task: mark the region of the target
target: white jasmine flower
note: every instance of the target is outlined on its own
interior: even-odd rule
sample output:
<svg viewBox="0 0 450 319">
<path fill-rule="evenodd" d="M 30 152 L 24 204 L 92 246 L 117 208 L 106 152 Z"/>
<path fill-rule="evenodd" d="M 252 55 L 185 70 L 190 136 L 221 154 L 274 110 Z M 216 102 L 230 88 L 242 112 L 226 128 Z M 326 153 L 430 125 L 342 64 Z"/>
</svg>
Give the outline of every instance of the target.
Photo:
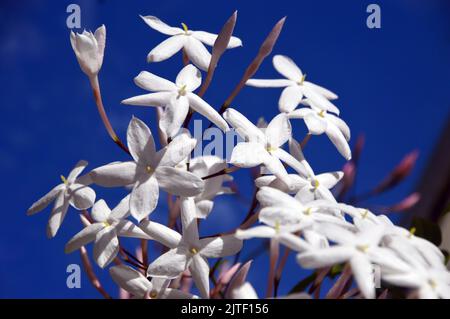
<svg viewBox="0 0 450 319">
<path fill-rule="evenodd" d="M 153 135 L 146 124 L 134 116 L 128 125 L 127 136 L 127 144 L 134 161 L 122 162 L 114 162 L 95 169 L 89 173 L 93 182 L 103 187 L 113 187 L 133 185 L 130 200 L 130 214 L 139 221 L 151 213 L 156 207 L 159 196 L 159 186 L 170 194 L 185 196 L 194 196 L 202 191 L 204 183 L 200 178 L 186 171 L 173 168 L 180 162 L 188 156 L 195 146 L 196 140 L 183 133 L 177 137 L 163 149 L 156 153 Z"/>
<path fill-rule="evenodd" d="M 171 281 L 159 278 L 148 279 L 139 272 L 128 266 L 120 265 L 111 267 L 109 271 L 112 278 L 121 288 L 129 292 L 135 298 L 143 299 L 147 298 L 152 299 L 196 299 L 199 297 L 177 289 L 168 288 L 169 282 Z"/>
<path fill-rule="evenodd" d="M 282 180 L 285 184 L 290 186 L 290 179 L 281 161 L 285 163 L 301 174 L 306 174 L 305 167 L 290 154 L 280 147 L 291 138 L 291 126 L 285 114 L 280 114 L 273 118 L 264 131 L 258 128 L 240 113 L 230 107 L 224 112 L 223 116 L 235 129 L 240 136 L 244 138 L 247 142 L 240 142 L 234 148 L 231 156 L 230 163 L 236 166 L 248 168 L 263 165 L 276 176 Z"/>
<path fill-rule="evenodd" d="M 189 269 L 195 283 L 203 298 L 209 298 L 209 267 L 207 258 L 218 258 L 233 255 L 242 249 L 242 241 L 236 238 L 232 235 L 228 235 L 199 239 L 196 216 L 196 208 L 193 198 L 186 198 L 182 197 L 181 202 L 182 236 L 178 233 L 162 225 L 146 220 L 142 221 L 141 228 L 150 236 L 171 249 L 168 252 L 162 255 L 150 264 L 147 270 L 147 276 L 171 279 L 178 277 L 184 270 Z"/>
<path fill-rule="evenodd" d="M 84 184 L 79 182 L 77 178 L 88 164 L 86 161 L 79 161 L 74 168 L 69 174 L 67 178 L 61 175 L 62 183 L 53 188 L 53 189 L 33 204 L 27 211 L 27 215 L 32 215 L 46 208 L 50 203 L 54 201 L 54 206 L 50 215 L 47 227 L 47 235 L 50 239 L 55 236 L 64 219 L 68 209 L 69 205 L 78 210 L 84 210 L 89 208 L 94 204 L 96 195 L 93 189 Z"/>
<path fill-rule="evenodd" d="M 233 287 L 229 293 L 231 299 L 259 299 L 259 298 L 255 290 L 252 285 L 248 282 L 244 282 L 244 283 L 236 287 Z"/>
<path fill-rule="evenodd" d="M 123 104 L 146 106 L 157 106 L 164 107 L 164 111 L 159 123 L 160 128 L 164 133 L 170 137 L 174 137 L 179 131 L 188 113 L 190 107 L 197 112 L 204 116 L 225 132 L 229 129 L 228 125 L 215 109 L 193 92 L 196 89 L 201 85 L 201 74 L 197 68 L 190 63 L 180 71 L 174 83 L 146 71 L 141 72 L 135 79 L 136 85 L 146 90 L 157 92 L 133 97 L 122 101 Z"/>
<path fill-rule="evenodd" d="M 141 16 L 145 23 L 153 29 L 170 37 L 162 42 L 160 44 L 150 51 L 147 57 L 148 62 L 159 62 L 168 59 L 182 49 L 184 50 L 190 61 L 202 70 L 207 71 L 211 60 L 211 55 L 203 44 L 213 46 L 218 35 L 202 31 L 197 31 L 189 30 L 186 24 L 182 23 L 183 29 L 169 26 L 156 17 L 152 16 Z M 242 46 L 242 42 L 238 37 L 231 37 L 227 48 L 233 48 Z"/>
<path fill-rule="evenodd" d="M 307 100 L 311 108 L 300 108 L 289 113 L 289 119 L 297 119 L 299 118 L 304 120 L 310 134 L 317 135 L 325 133 L 336 147 L 342 156 L 348 160 L 351 160 L 351 151 L 348 142 L 350 139 L 350 130 L 346 123 L 343 120 L 336 116 L 328 113 L 324 110 L 321 110 L 317 104 L 311 100 Z"/>
<path fill-rule="evenodd" d="M 375 298 L 375 285 L 373 263 L 390 270 L 396 270 L 405 269 L 405 264 L 396 255 L 386 248 L 378 247 L 384 235 L 385 230 L 383 226 L 379 226 L 368 228 L 363 232 L 355 233 L 341 227 L 329 223 L 320 225 L 320 230 L 329 240 L 338 244 L 328 248 L 312 250 L 301 253 L 297 256 L 297 260 L 304 268 L 321 268 L 349 261 L 355 279 L 361 292 L 365 298 Z"/>
<path fill-rule="evenodd" d="M 315 102 L 321 110 L 329 111 L 334 113 L 339 114 L 338 108 L 328 100 L 337 99 L 337 95 L 327 89 L 305 80 L 306 74 L 304 75 L 300 69 L 289 57 L 281 55 L 275 55 L 273 58 L 273 64 L 276 70 L 287 79 L 279 79 L 275 80 L 263 79 L 250 79 L 245 83 L 250 86 L 265 88 L 276 87 L 285 87 L 279 99 L 279 111 L 288 113 L 294 110 L 302 100 L 304 96 L 309 99 Z"/>
<path fill-rule="evenodd" d="M 70 38 L 71 44 L 81 68 L 84 73 L 90 78 L 96 77 L 101 68 L 103 61 L 106 38 L 106 29 L 104 25 L 101 25 L 94 33 L 85 31 L 80 34 L 71 31 Z"/>
<path fill-rule="evenodd" d="M 92 208 L 91 214 L 94 222 L 86 227 L 74 236 L 65 246 L 65 252 L 70 253 L 91 242 L 94 241 L 94 258 L 98 265 L 103 268 L 109 264 L 117 255 L 119 251 L 119 243 L 118 236 L 145 239 L 152 239 L 139 228 L 130 221 L 124 219 L 129 213 L 129 199 L 129 195 L 121 201 L 117 207 L 111 210 L 104 200 L 97 201 Z"/>
</svg>

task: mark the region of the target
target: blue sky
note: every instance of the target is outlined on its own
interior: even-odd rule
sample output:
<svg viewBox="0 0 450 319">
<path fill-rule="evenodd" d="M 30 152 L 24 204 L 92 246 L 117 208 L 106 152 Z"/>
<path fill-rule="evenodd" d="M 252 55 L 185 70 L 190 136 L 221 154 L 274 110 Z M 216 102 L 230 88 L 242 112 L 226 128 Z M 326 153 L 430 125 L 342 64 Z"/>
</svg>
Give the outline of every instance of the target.
<svg viewBox="0 0 450 319">
<path fill-rule="evenodd" d="M 443 0 L 418 1 L 414 0 L 376 1 L 381 7 L 382 29 L 372 31 L 366 27 L 366 7 L 371 1 L 283 1 L 231 1 L 106 1 L 79 1 L 82 27 L 92 30 L 104 23 L 107 27 L 107 44 L 104 63 L 100 77 L 106 108 L 114 127 L 122 138 L 132 115 L 138 116 L 155 129 L 153 110 L 120 105 L 120 100 L 142 93 L 131 81 L 143 69 L 173 80 L 182 64 L 180 55 L 159 64 L 146 64 L 146 54 L 165 37 L 145 25 L 138 15 L 155 15 L 172 25 L 187 24 L 190 28 L 217 32 L 235 9 L 239 10 L 235 35 L 243 39 L 244 47 L 228 51 L 220 62 L 215 79 L 205 97 L 213 105 L 218 107 L 232 90 L 273 24 L 284 15 L 288 16 L 285 26 L 273 53 L 290 55 L 312 81 L 331 89 L 340 95 L 338 103 L 342 117 L 351 127 L 353 138 L 362 133 L 367 137 L 357 186 L 362 192 L 374 185 L 408 152 L 418 148 L 420 155 L 416 169 L 402 186 L 379 198 L 376 203 L 395 203 L 411 191 L 449 114 L 450 92 L 448 85 L 450 78 L 450 4 Z M 81 289 L 66 289 L 66 268 L 68 264 L 79 263 L 79 254 L 64 255 L 64 243 L 80 229 L 77 213 L 71 211 L 57 238 L 46 240 L 45 232 L 48 210 L 32 217 L 26 217 L 25 212 L 30 204 L 59 182 L 59 174 L 66 174 L 79 159 L 88 160 L 91 168 L 127 157 L 109 140 L 98 116 L 87 81 L 79 68 L 69 42 L 69 31 L 66 26 L 66 6 L 75 1 L 27 1 L 27 5 L 11 0 L 0 3 L 0 109 L 0 168 L 2 179 L 2 230 L 0 234 L 0 297 L 86 298 L 99 296 L 83 275 Z M 254 121 L 261 115 L 270 120 L 277 112 L 278 89 L 268 90 L 245 88 L 232 105 Z M 248 208 L 235 199 L 220 198 L 202 232 L 206 234 L 230 228 L 238 224 Z M 317 172 L 341 169 L 344 162 L 324 135 L 312 139 L 304 153 Z M 267 271 L 267 257 L 260 257 L 250 277 L 263 296 Z M 303 275 L 290 259 L 281 288 L 282 293 L 288 291 Z M 98 189 L 98 198 L 104 198 L 114 206 L 125 193 L 121 190 Z M 244 171 L 236 174 L 245 197 L 251 197 L 251 180 Z M 268 58 L 258 72 L 257 77 L 278 77 Z M 107 275 L 95 269 L 111 294 L 117 293 Z M 305 131 L 303 123 L 296 121 L 296 139 L 302 139 Z M 159 220 L 165 220 L 164 202 L 154 215 Z"/>
</svg>

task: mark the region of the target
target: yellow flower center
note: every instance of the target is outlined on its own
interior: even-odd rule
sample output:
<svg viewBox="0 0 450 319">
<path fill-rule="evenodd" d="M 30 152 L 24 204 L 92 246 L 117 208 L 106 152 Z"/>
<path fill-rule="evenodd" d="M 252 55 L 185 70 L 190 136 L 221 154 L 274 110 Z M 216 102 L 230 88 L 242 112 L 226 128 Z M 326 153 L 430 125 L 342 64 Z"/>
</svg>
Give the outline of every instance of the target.
<svg viewBox="0 0 450 319">
<path fill-rule="evenodd" d="M 182 96 L 186 95 L 187 91 L 186 93 L 186 85 L 184 85 L 180 88 L 179 88 L 178 92 L 180 96 Z"/>
<path fill-rule="evenodd" d="M 437 286 L 436 280 L 435 282 L 433 279 L 429 279 L 428 281 L 429 285 L 433 288 L 431 289 L 435 289 Z"/>
<path fill-rule="evenodd" d="M 365 219 L 368 215 L 369 211 L 367 210 L 365 210 L 363 214 L 362 212 L 362 218 Z"/>
<path fill-rule="evenodd" d="M 316 179 L 314 179 L 311 183 L 311 185 L 315 188 L 313 189 L 317 189 L 318 188 L 320 184 L 318 180 Z"/>
<path fill-rule="evenodd" d="M 303 85 L 304 82 L 306 77 L 306 74 L 303 74 L 301 78 L 297 83 L 299 84 L 297 85 Z"/>
<path fill-rule="evenodd" d="M 412 227 L 409 232 L 409 233 L 408 237 L 411 238 L 413 237 L 417 229 L 414 227 Z"/>
<path fill-rule="evenodd" d="M 325 112 L 326 111 L 322 110 L 317 114 L 321 117 L 324 118 L 325 116 Z"/>
<path fill-rule="evenodd" d="M 153 168 L 149 165 L 147 165 L 146 168 L 145 167 L 147 173 L 150 174 L 154 172 Z"/>
<path fill-rule="evenodd" d="M 194 255 L 198 253 L 199 252 L 197 248 L 195 247 L 191 247 L 193 248 L 190 248 L 189 252 Z"/>
<path fill-rule="evenodd" d="M 267 152 L 271 153 L 272 152 L 277 150 L 277 148 L 269 145 L 266 147 Z"/>
<path fill-rule="evenodd" d="M 107 227 L 111 226 L 111 225 L 108 221 L 104 221 L 103 224 L 106 228 Z"/>
<path fill-rule="evenodd" d="M 60 175 L 61 180 L 66 186 L 68 183 L 68 182 L 66 178 L 64 177 L 66 176 Z"/>
<path fill-rule="evenodd" d="M 369 248 L 369 245 L 365 244 L 367 245 L 357 245 L 356 248 L 360 251 L 364 253 L 366 253 Z"/>
<path fill-rule="evenodd" d="M 156 290 L 152 290 L 149 295 L 151 299 L 156 299 L 158 295 L 157 291 Z"/>
<path fill-rule="evenodd" d="M 310 207 L 308 207 L 304 212 L 305 215 L 311 215 L 312 212 Z"/>
<path fill-rule="evenodd" d="M 274 228 L 277 234 L 278 233 L 280 232 L 280 223 L 278 219 L 277 221 L 276 219 Z"/>
<path fill-rule="evenodd" d="M 185 33 L 189 32 L 188 31 L 188 28 L 186 24 L 182 22 L 181 24 Z"/>
</svg>

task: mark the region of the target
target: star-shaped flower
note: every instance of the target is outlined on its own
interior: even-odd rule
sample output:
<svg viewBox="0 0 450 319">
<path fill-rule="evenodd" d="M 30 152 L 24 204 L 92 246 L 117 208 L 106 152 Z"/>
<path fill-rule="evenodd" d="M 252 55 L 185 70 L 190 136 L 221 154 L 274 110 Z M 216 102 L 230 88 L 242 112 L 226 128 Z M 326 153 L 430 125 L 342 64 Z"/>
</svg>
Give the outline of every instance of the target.
<svg viewBox="0 0 450 319">
<path fill-rule="evenodd" d="M 209 267 L 207 258 L 219 258 L 233 255 L 242 249 L 242 241 L 231 235 L 218 236 L 199 239 L 196 215 L 196 208 L 193 198 L 189 198 L 181 197 L 181 204 L 182 235 L 163 225 L 146 220 L 142 221 L 140 227 L 150 236 L 164 245 L 170 248 L 168 252 L 162 255 L 150 264 L 147 270 L 147 276 L 171 279 L 178 277 L 184 270 L 189 269 L 195 283 L 203 298 L 209 298 Z"/>
<path fill-rule="evenodd" d="M 124 219 L 129 213 L 129 200 L 130 196 L 126 196 L 112 212 L 104 200 L 97 201 L 92 208 L 91 214 L 94 222 L 86 227 L 74 236 L 65 246 L 65 252 L 70 253 L 93 241 L 95 242 L 93 252 L 95 261 L 102 268 L 108 265 L 117 255 L 119 251 L 119 243 L 118 236 L 145 239 L 152 239 L 130 221 Z"/>
<path fill-rule="evenodd" d="M 162 131 L 169 137 L 174 137 L 179 131 L 188 113 L 190 107 L 197 112 L 204 116 L 224 131 L 227 131 L 229 128 L 226 122 L 214 108 L 193 92 L 196 89 L 201 85 L 201 72 L 194 66 L 190 63 L 180 71 L 174 83 L 146 71 L 141 72 L 135 79 L 136 85 L 146 90 L 155 91 L 155 93 L 146 94 L 133 97 L 122 101 L 123 104 L 146 106 L 157 106 L 164 107 L 164 112 L 160 121 L 159 125 Z"/>
<path fill-rule="evenodd" d="M 190 61 L 202 70 L 207 71 L 211 60 L 211 55 L 203 44 L 213 46 L 218 35 L 202 31 L 197 31 L 189 30 L 186 24 L 182 23 L 183 29 L 176 27 L 171 27 L 156 17 L 152 16 L 141 16 L 145 23 L 153 29 L 170 37 L 162 42 L 160 44 L 150 51 L 147 57 L 148 62 L 159 62 L 168 59 L 182 49 L 183 49 Z M 236 37 L 231 37 L 227 48 L 234 48 L 243 45 L 240 39 Z"/>
<path fill-rule="evenodd" d="M 85 31 L 80 34 L 71 31 L 70 38 L 71 44 L 81 68 L 86 75 L 91 78 L 96 76 L 100 70 L 103 62 L 104 53 L 106 38 L 106 29 L 104 25 L 102 25 L 94 33 Z"/>
<path fill-rule="evenodd" d="M 327 89 L 305 80 L 306 75 L 304 75 L 300 69 L 289 57 L 281 55 L 275 55 L 273 58 L 273 65 L 278 72 L 288 79 L 250 79 L 245 83 L 250 86 L 265 88 L 274 87 L 285 87 L 279 99 L 279 111 L 288 113 L 292 111 L 297 107 L 304 97 L 313 100 L 321 110 L 324 110 L 339 114 L 338 108 L 328 100 L 337 99 L 337 95 Z"/>
<path fill-rule="evenodd" d="M 362 294 L 366 298 L 375 298 L 375 287 L 374 268 L 373 263 L 390 270 L 396 270 L 405 269 L 405 264 L 391 251 L 385 248 L 379 246 L 384 234 L 385 228 L 380 225 L 365 229 L 363 232 L 353 232 L 349 230 L 331 223 L 327 223 L 320 226 L 320 232 L 326 236 L 331 241 L 337 244 L 328 248 L 311 250 L 301 253 L 297 256 L 297 260 L 304 268 L 322 268 L 348 261 L 350 263 L 354 277 Z"/>
<path fill-rule="evenodd" d="M 310 99 L 306 101 L 310 107 L 300 108 L 289 113 L 289 119 L 303 119 L 308 129 L 310 134 L 317 135 L 325 133 L 343 157 L 350 161 L 351 157 L 351 151 L 348 142 L 350 139 L 350 129 L 344 121 L 337 116 L 327 113 L 327 111 L 320 109 L 317 103 Z"/>
<path fill-rule="evenodd" d="M 74 168 L 69 174 L 67 178 L 61 175 L 62 183 L 58 185 L 36 202 L 27 210 L 27 215 L 32 215 L 44 209 L 54 200 L 54 205 L 47 226 L 47 235 L 50 239 L 55 236 L 66 215 L 69 205 L 79 210 L 89 209 L 94 204 L 96 195 L 93 189 L 89 187 L 84 183 L 80 182 L 77 178 L 88 164 L 86 161 L 79 161 Z"/>
<path fill-rule="evenodd" d="M 130 214 L 139 221 L 151 213 L 156 207 L 159 196 L 159 186 L 170 194 L 185 196 L 195 196 L 203 190 L 204 182 L 194 174 L 173 167 L 190 155 L 197 141 L 184 133 L 176 137 L 165 147 L 156 153 L 153 135 L 146 124 L 134 116 L 128 125 L 127 136 L 127 144 L 134 161 L 122 162 L 114 162 L 95 169 L 89 173 L 94 183 L 106 187 L 113 187 L 133 185 L 130 200 Z"/>
<path fill-rule="evenodd" d="M 145 299 L 143 298 L 154 299 L 198 299 L 198 296 L 176 289 L 168 288 L 170 281 L 165 279 L 158 278 L 148 279 L 139 272 L 128 266 L 120 265 L 111 267 L 109 271 L 112 278 L 121 288 L 132 294 L 134 298 Z"/>
<path fill-rule="evenodd" d="M 290 186 L 290 180 L 286 170 L 281 162 L 281 160 L 301 174 L 306 174 L 305 167 L 290 154 L 280 147 L 291 138 L 291 126 L 287 117 L 285 114 L 280 114 L 275 117 L 264 130 L 257 127 L 239 112 L 229 107 L 224 113 L 223 116 L 233 127 L 240 136 L 246 140 L 237 144 L 234 148 L 231 156 L 230 163 L 236 166 L 248 168 L 260 165 L 264 165 L 269 171 L 282 180 L 285 184 Z"/>
</svg>

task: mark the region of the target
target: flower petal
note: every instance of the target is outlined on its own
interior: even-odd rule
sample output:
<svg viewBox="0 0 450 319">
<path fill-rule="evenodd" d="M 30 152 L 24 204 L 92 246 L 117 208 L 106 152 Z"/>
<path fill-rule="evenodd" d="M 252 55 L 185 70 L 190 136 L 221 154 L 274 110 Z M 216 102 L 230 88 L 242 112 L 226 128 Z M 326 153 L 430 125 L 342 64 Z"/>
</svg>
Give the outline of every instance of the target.
<svg viewBox="0 0 450 319">
<path fill-rule="evenodd" d="M 183 96 L 173 96 L 170 102 L 164 109 L 164 111 L 159 122 L 159 127 L 167 136 L 172 138 L 179 134 L 184 121 L 189 111 L 189 103 L 187 99 Z"/>
<path fill-rule="evenodd" d="M 119 243 L 115 229 L 112 227 L 106 227 L 97 233 L 93 253 L 94 259 L 99 266 L 99 267 L 103 268 L 109 264 L 117 255 L 119 251 Z"/>
<path fill-rule="evenodd" d="M 154 239 L 149 236 L 141 229 L 129 220 L 121 220 L 114 226 L 119 237 L 126 237 L 144 239 L 150 240 Z"/>
<path fill-rule="evenodd" d="M 159 197 L 159 188 L 157 179 L 153 176 L 148 175 L 146 176 L 144 175 L 139 178 L 135 184 L 131 193 L 130 202 L 130 212 L 133 217 L 139 222 L 153 212 L 157 205 Z"/>
<path fill-rule="evenodd" d="M 194 65 L 190 64 L 188 64 L 178 73 L 175 84 L 180 88 L 184 86 L 186 86 L 186 91 L 191 92 L 197 89 L 201 84 L 202 78 L 201 73 Z"/>
<path fill-rule="evenodd" d="M 197 95 L 193 93 L 188 93 L 187 96 L 191 108 L 205 117 L 213 123 L 223 131 L 225 132 L 229 130 L 229 127 L 227 123 L 214 108 Z"/>
<path fill-rule="evenodd" d="M 75 182 L 76 179 L 88 165 L 88 162 L 83 160 L 80 160 L 72 170 L 69 174 L 67 178 L 67 182 L 70 184 Z"/>
<path fill-rule="evenodd" d="M 198 202 L 196 202 L 196 207 L 197 211 L 196 218 L 198 218 L 205 219 L 210 213 L 213 207 L 214 203 L 213 201 L 209 200 L 202 200 Z"/>
<path fill-rule="evenodd" d="M 184 292 L 180 290 L 171 288 L 167 288 L 165 289 L 159 293 L 158 298 L 165 299 L 198 299 L 198 296 L 191 294 L 187 292 Z"/>
<path fill-rule="evenodd" d="M 130 105 L 143 106 L 153 106 L 158 107 L 156 106 L 165 107 L 170 101 L 170 99 L 177 93 L 171 92 L 167 92 L 163 91 L 159 92 L 141 95 L 135 96 L 121 101 L 122 104 Z"/>
<path fill-rule="evenodd" d="M 142 71 L 134 79 L 135 84 L 139 87 L 145 90 L 152 91 L 176 91 L 177 89 L 176 85 L 172 82 L 156 75 L 146 71 Z"/>
<path fill-rule="evenodd" d="M 200 251 L 203 256 L 210 258 L 216 258 L 225 257 L 237 254 L 241 250 L 243 245 L 242 240 L 237 238 L 233 235 L 222 235 L 224 236 L 213 237 L 201 239 L 200 242 L 201 249 Z"/>
<path fill-rule="evenodd" d="M 277 148 L 281 146 L 288 141 L 291 137 L 292 132 L 292 128 L 287 116 L 284 114 L 279 114 L 271 120 L 264 132 L 266 137 L 267 142 L 271 148 Z"/>
<path fill-rule="evenodd" d="M 235 129 L 241 134 L 246 134 L 242 137 L 249 141 L 262 143 L 266 142 L 264 133 L 243 115 L 239 112 L 234 109 L 228 108 L 223 114 L 224 119 Z"/>
<path fill-rule="evenodd" d="M 147 218 L 141 221 L 139 226 L 146 234 L 167 247 L 172 249 L 176 247 L 180 244 L 181 236 L 179 233 L 173 230 L 162 224 L 150 221 Z"/>
<path fill-rule="evenodd" d="M 114 266 L 109 269 L 110 274 L 115 283 L 136 297 L 143 298 L 147 292 L 152 289 L 152 285 L 150 281 L 143 275 L 139 272 L 128 266 L 122 265 L 117 265 L 119 266 Z"/>
<path fill-rule="evenodd" d="M 79 210 L 83 210 L 92 207 L 95 201 L 96 195 L 95 191 L 91 188 L 82 184 L 75 183 L 69 186 L 68 191 L 69 196 L 70 194 L 69 201 L 70 205 Z"/>
<path fill-rule="evenodd" d="M 305 161 L 302 163 L 300 162 L 290 154 L 284 150 L 280 148 L 278 148 L 271 152 L 271 153 L 286 164 L 292 168 L 299 174 L 304 177 L 305 177 L 309 176 L 309 172 L 308 170 L 303 164 Z"/>
<path fill-rule="evenodd" d="M 209 298 L 209 266 L 207 260 L 198 254 L 197 254 L 192 257 L 192 261 L 189 267 L 191 274 L 196 286 L 200 293 L 203 298 Z"/>
<path fill-rule="evenodd" d="M 89 173 L 94 183 L 100 186 L 107 187 L 113 187 L 124 186 L 129 185 L 134 183 L 136 179 L 136 171 L 137 165 L 133 160 L 128 162 L 114 162 L 97 168 L 93 170 Z"/>
<path fill-rule="evenodd" d="M 327 114 L 326 118 L 339 128 L 338 129 L 343 133 L 343 134 L 346 140 L 349 141 L 351 137 L 350 129 L 346 123 L 340 118 L 331 114 Z"/>
<path fill-rule="evenodd" d="M 125 218 L 129 216 L 130 214 L 130 208 L 129 210 L 130 204 L 129 205 L 130 201 L 131 194 L 128 194 L 127 196 L 122 199 L 119 203 L 111 212 L 109 216 L 109 219 L 116 220 L 120 220 Z"/>
<path fill-rule="evenodd" d="M 160 151 L 158 155 L 160 158 L 158 165 L 160 167 L 166 166 L 173 167 L 177 165 L 184 160 L 188 158 L 190 154 L 197 144 L 197 140 L 193 138 L 188 134 L 183 132 L 183 133 L 178 135 L 164 148 Z"/>
<path fill-rule="evenodd" d="M 263 147 L 260 143 L 252 142 L 239 142 L 233 149 L 230 161 L 230 165 L 231 164 L 235 166 L 247 168 L 252 167 L 258 166 L 264 162 L 267 156 L 269 156 Z"/>
<path fill-rule="evenodd" d="M 200 41 L 190 35 L 186 40 L 184 44 L 184 48 L 188 57 L 189 57 L 190 61 L 203 71 L 207 71 L 211 60 L 211 55 L 206 48 Z"/>
<path fill-rule="evenodd" d="M 172 27 L 168 25 L 155 16 L 140 16 L 144 21 L 145 23 L 155 30 L 166 35 L 174 35 L 179 34 L 184 32 L 181 28 Z"/>
<path fill-rule="evenodd" d="M 57 233 L 66 215 L 69 206 L 69 202 L 66 196 L 65 192 L 60 192 L 55 199 L 54 206 L 49 218 L 47 226 L 47 236 L 52 239 Z"/>
<path fill-rule="evenodd" d="M 172 249 L 160 256 L 154 261 L 150 264 L 147 270 L 147 276 L 162 278 L 171 279 L 178 277 L 188 266 L 188 259 L 185 251 L 180 250 L 179 248 L 175 248 L 177 249 Z"/>
<path fill-rule="evenodd" d="M 160 62 L 165 60 L 171 57 L 183 48 L 183 47 L 187 41 L 186 35 L 175 35 L 163 41 L 150 51 L 147 56 L 147 62 Z"/>
<path fill-rule="evenodd" d="M 27 211 L 27 215 L 32 215 L 44 209 L 64 190 L 65 186 L 64 184 L 60 184 L 55 187 L 49 192 L 37 201 L 34 203 L 32 205 Z"/>
<path fill-rule="evenodd" d="M 200 41 L 212 47 L 214 44 L 216 40 L 218 35 L 207 32 L 201 31 L 193 31 L 191 35 Z M 232 36 L 227 46 L 228 49 L 237 47 L 242 46 L 242 42 L 239 38 Z"/>
<path fill-rule="evenodd" d="M 333 188 L 341 179 L 344 175 L 342 171 L 337 171 L 335 172 L 325 173 L 317 175 L 316 174 L 316 178 L 321 186 L 323 186 L 329 189 Z"/>
<path fill-rule="evenodd" d="M 350 248 L 341 246 L 335 246 L 328 248 L 320 249 L 316 249 L 309 251 L 304 252 L 297 255 L 297 261 L 302 267 L 311 269 L 312 268 L 321 268 L 325 267 L 330 266 L 344 262 L 350 259 L 354 254 L 354 250 Z"/>
<path fill-rule="evenodd" d="M 284 245 L 290 249 L 297 252 L 307 251 L 312 248 L 311 247 L 306 241 L 295 235 L 291 233 L 289 233 L 283 232 L 278 235 L 278 240 Z"/>
<path fill-rule="evenodd" d="M 180 204 L 182 231 L 183 237 L 182 241 L 191 247 L 195 247 L 198 249 L 199 242 L 199 238 L 198 227 L 196 216 L 196 209 L 194 199 L 191 197 L 181 197 L 180 199 L 181 203 Z"/>
<path fill-rule="evenodd" d="M 287 87 L 283 90 L 278 103 L 280 112 L 284 112 L 288 113 L 294 110 L 299 104 L 303 97 L 303 92 L 299 85 L 292 85 Z"/>
<path fill-rule="evenodd" d="M 294 83 L 290 80 L 282 79 L 251 79 L 247 80 L 246 85 L 254 87 L 263 88 L 277 88 L 286 87 L 291 85 Z"/>
<path fill-rule="evenodd" d="M 202 179 L 195 175 L 189 172 L 174 168 L 170 167 L 158 167 L 155 173 L 159 186 L 169 193 L 174 195 L 187 197 L 194 196 L 202 192 L 204 188 L 204 183 Z"/>
<path fill-rule="evenodd" d="M 127 143 L 131 154 L 136 162 L 145 165 L 153 164 L 153 161 L 155 157 L 155 143 L 151 132 L 148 126 L 142 121 L 136 117 L 133 116 L 129 124 L 127 131 Z"/>
<path fill-rule="evenodd" d="M 308 81 L 305 81 L 304 80 L 303 85 L 309 88 L 319 94 L 323 96 L 327 99 L 330 100 L 334 100 L 338 98 L 338 96 L 333 92 L 323 87 Z M 338 112 L 334 112 L 338 114 L 340 113 Z"/>
<path fill-rule="evenodd" d="M 271 227 L 267 226 L 256 226 L 251 228 L 243 230 L 239 229 L 236 231 L 235 235 L 238 239 L 242 239 L 244 240 L 254 238 L 272 238 L 276 235 L 276 231 Z"/>
<path fill-rule="evenodd" d="M 361 253 L 357 253 L 350 259 L 350 263 L 352 270 L 354 278 L 361 292 L 365 298 L 371 299 L 375 298 L 375 280 L 374 275 L 373 268 L 368 258 Z"/>
<path fill-rule="evenodd" d="M 101 223 L 95 223 L 89 225 L 83 229 L 73 237 L 70 240 L 65 246 L 65 253 L 68 254 L 95 240 L 97 233 L 102 230 L 105 226 Z"/>
<path fill-rule="evenodd" d="M 297 66 L 293 60 L 286 56 L 282 55 L 275 55 L 273 58 L 273 64 L 276 70 L 281 74 L 287 78 L 291 80 L 297 82 L 302 80 L 303 74 L 299 67 Z"/>
<path fill-rule="evenodd" d="M 107 221 L 109 216 L 111 212 L 111 210 L 107 204 L 103 199 L 98 200 L 93 206 L 91 210 L 91 216 L 95 222 L 101 223 Z"/>
<path fill-rule="evenodd" d="M 308 98 L 308 103 L 312 106 L 320 110 L 322 110 L 332 112 L 338 114 L 340 113 L 339 109 L 331 102 L 326 98 L 322 95 L 318 93 L 308 85 L 303 85 L 303 91 L 304 95 Z"/>
<path fill-rule="evenodd" d="M 328 125 L 326 131 L 326 133 L 329 138 L 336 147 L 341 155 L 347 160 L 350 160 L 352 155 L 351 156 L 351 151 L 349 146 L 343 134 L 342 133 L 336 126 L 332 125 Z"/>
</svg>

